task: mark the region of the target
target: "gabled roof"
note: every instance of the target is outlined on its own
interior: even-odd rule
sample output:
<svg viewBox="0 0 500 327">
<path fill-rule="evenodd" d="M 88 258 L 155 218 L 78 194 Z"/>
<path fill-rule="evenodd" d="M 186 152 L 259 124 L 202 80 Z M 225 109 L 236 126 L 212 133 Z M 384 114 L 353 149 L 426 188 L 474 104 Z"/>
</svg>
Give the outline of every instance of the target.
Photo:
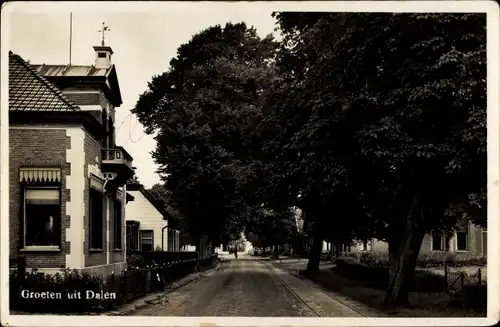
<svg viewBox="0 0 500 327">
<path fill-rule="evenodd" d="M 28 63 L 22 59 L 19 55 L 9 52 L 9 111 L 16 111 L 80 111 L 80 108 L 60 91 L 57 87 L 30 67 Z"/>
<path fill-rule="evenodd" d="M 169 224 L 171 223 L 173 229 L 177 223 L 177 221 L 169 211 L 170 207 L 164 209 L 163 203 L 157 200 L 144 188 L 142 184 L 136 183 L 129 183 L 126 185 L 127 191 L 139 191 L 153 206 L 163 217 L 164 220 L 168 220 Z"/>
</svg>

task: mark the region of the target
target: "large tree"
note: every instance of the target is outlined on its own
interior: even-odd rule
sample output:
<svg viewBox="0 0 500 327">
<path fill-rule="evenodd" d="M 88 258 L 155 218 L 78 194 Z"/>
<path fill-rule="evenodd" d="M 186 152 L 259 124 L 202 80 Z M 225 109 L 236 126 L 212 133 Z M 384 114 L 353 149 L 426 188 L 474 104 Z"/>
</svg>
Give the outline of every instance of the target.
<svg viewBox="0 0 500 327">
<path fill-rule="evenodd" d="M 261 39 L 254 28 L 248 28 L 244 23 L 234 24 L 229 23 L 224 27 L 218 26 L 210 27 L 196 35 L 187 43 L 179 47 L 177 57 L 171 60 L 169 71 L 153 77 L 146 92 L 141 95 L 133 111 L 150 134 L 156 133 L 157 147 L 152 156 L 160 166 L 160 172 L 171 195 L 171 204 L 186 217 L 189 233 L 197 240 L 207 237 L 214 242 L 220 242 L 229 229 L 235 230 L 241 216 L 242 207 L 252 202 L 253 191 L 261 175 L 259 162 L 254 160 L 253 151 L 258 148 L 254 139 L 253 132 L 261 114 L 261 102 L 274 78 L 273 60 L 278 44 L 269 36 Z"/>
<path fill-rule="evenodd" d="M 387 307 L 408 304 L 408 294 L 422 240 L 426 232 L 436 229 L 452 230 L 464 217 L 484 223 L 486 175 L 486 95 L 485 16 L 472 14 L 358 14 L 278 13 L 276 17 L 284 34 L 285 43 L 280 57 L 283 66 L 297 79 L 286 105 L 279 112 L 285 125 L 294 127 L 285 140 L 287 148 L 295 150 L 297 158 L 294 165 L 301 191 L 306 219 L 313 221 L 317 233 L 327 226 L 336 226 L 344 233 L 374 235 L 389 241 L 390 263 L 390 282 L 385 303 Z M 326 236 L 320 234 L 318 240 Z"/>
</svg>

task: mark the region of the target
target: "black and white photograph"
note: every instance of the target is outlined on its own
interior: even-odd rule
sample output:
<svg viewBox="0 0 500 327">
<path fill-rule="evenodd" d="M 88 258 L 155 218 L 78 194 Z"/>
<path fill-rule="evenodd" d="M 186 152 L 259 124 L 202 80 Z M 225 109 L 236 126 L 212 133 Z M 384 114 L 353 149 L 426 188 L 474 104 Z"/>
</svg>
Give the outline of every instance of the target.
<svg viewBox="0 0 500 327">
<path fill-rule="evenodd" d="M 411 326 L 492 325 L 499 321 L 500 194 L 499 5 L 493 1 L 158 2 L 13 2 L 2 5 L 1 154 L 1 323 L 10 326 L 213 326 Z"/>
</svg>

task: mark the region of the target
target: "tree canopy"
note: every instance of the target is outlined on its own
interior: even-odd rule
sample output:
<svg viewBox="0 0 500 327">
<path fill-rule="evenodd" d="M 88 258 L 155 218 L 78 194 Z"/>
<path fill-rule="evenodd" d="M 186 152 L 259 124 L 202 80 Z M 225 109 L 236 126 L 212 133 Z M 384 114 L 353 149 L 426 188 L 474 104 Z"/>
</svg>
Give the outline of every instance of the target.
<svg viewBox="0 0 500 327">
<path fill-rule="evenodd" d="M 322 240 L 344 243 L 354 239 L 378 238 L 389 242 L 390 278 L 386 300 L 387 307 L 407 303 L 410 283 L 424 235 L 433 230 L 449 231 L 466 221 L 486 225 L 486 16 L 481 14 L 379 13 L 318 13 L 283 12 L 273 14 L 284 39 L 278 43 L 270 36 L 260 38 L 254 28 L 248 28 L 244 23 L 210 27 L 196 35 L 188 43 L 181 45 L 167 72 L 154 77 L 133 111 L 149 133 L 156 133 L 157 147 L 153 154 L 169 192 L 169 203 L 186 217 L 186 229 L 196 240 L 205 235 L 217 243 L 244 230 L 260 243 L 281 242 L 292 234 L 290 208 L 297 205 L 304 213 L 314 239 L 308 270 L 318 269 Z"/>
</svg>

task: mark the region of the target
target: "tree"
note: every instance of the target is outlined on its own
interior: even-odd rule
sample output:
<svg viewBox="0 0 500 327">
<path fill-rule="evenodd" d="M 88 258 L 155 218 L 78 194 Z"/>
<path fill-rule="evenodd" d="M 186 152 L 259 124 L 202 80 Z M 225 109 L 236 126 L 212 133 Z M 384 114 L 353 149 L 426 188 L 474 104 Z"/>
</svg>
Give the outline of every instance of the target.
<svg viewBox="0 0 500 327">
<path fill-rule="evenodd" d="M 388 240 L 390 256 L 390 281 L 385 302 L 386 306 L 408 305 L 408 294 L 422 240 L 426 232 L 436 229 L 450 230 L 464 217 L 484 222 L 486 168 L 485 15 L 465 14 L 339 14 L 277 13 L 276 17 L 285 35 L 281 58 L 282 66 L 291 71 L 289 75 L 301 77 L 293 86 L 292 96 L 276 110 L 284 122 L 281 126 L 292 126 L 292 130 L 282 143 L 295 150 L 297 158 L 295 166 L 303 200 L 302 205 L 308 219 L 316 226 L 316 232 L 325 230 L 325 226 L 338 226 L 342 234 L 347 232 L 356 237 L 372 235 Z M 342 207 L 341 214 L 325 216 L 326 204 Z"/>
<path fill-rule="evenodd" d="M 297 228 L 295 218 L 295 213 L 291 208 L 287 208 L 280 211 L 275 211 L 266 209 L 261 206 L 247 222 L 245 228 L 245 233 L 248 240 L 256 247 L 262 247 L 273 246 L 274 249 L 273 254 L 274 259 L 279 257 L 278 246 L 282 244 L 289 243 L 297 236 Z"/>
<path fill-rule="evenodd" d="M 219 26 L 211 27 L 194 36 L 191 41 L 179 47 L 177 57 L 171 60 L 169 71 L 153 77 L 146 92 L 141 95 L 133 111 L 150 134 L 157 132 L 157 147 L 152 156 L 159 165 L 162 177 L 171 193 L 171 204 L 185 217 L 189 234 L 198 241 L 204 238 L 218 242 L 228 235 L 227 230 L 241 225 L 238 213 L 246 203 L 252 202 L 252 191 L 261 175 L 259 163 L 254 161 L 251 155 L 256 148 L 252 131 L 261 114 L 261 101 L 274 77 L 272 61 L 278 44 L 270 36 L 260 39 L 254 28 L 248 28 L 244 23 L 228 24 L 223 28 Z"/>
</svg>

